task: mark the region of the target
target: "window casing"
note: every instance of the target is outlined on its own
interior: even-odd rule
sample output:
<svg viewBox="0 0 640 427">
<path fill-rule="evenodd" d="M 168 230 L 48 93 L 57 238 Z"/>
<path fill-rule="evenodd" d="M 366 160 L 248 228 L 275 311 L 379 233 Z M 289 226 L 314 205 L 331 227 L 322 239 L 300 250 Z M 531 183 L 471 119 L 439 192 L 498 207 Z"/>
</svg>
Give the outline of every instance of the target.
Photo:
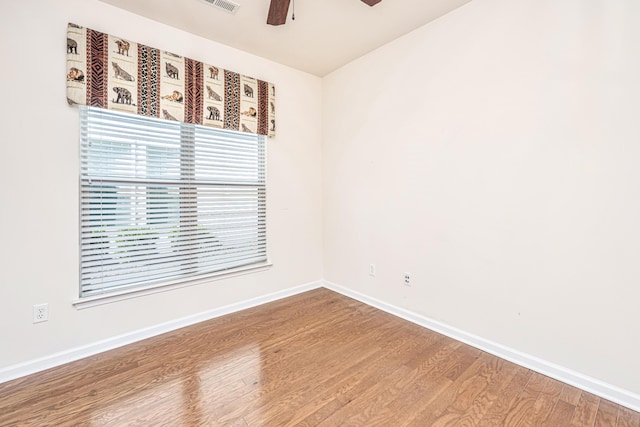
<svg viewBox="0 0 640 427">
<path fill-rule="evenodd" d="M 88 107 L 81 107 L 80 193 L 80 298 L 172 284 L 266 261 L 266 144 L 264 136 L 138 116 Z"/>
</svg>

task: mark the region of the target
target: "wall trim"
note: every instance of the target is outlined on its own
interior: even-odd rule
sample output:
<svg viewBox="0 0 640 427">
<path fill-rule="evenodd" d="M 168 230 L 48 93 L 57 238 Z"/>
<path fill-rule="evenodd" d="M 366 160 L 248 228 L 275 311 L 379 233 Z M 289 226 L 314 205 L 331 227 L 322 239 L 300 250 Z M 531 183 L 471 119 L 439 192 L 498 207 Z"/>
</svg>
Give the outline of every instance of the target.
<svg viewBox="0 0 640 427">
<path fill-rule="evenodd" d="M 60 352 L 29 361 L 13 365 L 0 369 L 0 384 L 11 380 L 42 371 L 100 353 L 130 344 L 165 333 L 181 328 L 274 301 L 314 289 L 322 287 L 323 282 L 320 280 L 275 292 L 184 317 L 109 338 L 89 344 Z"/>
<path fill-rule="evenodd" d="M 640 412 L 640 395 L 553 363 L 519 351 L 472 334 L 418 314 L 328 281 L 324 281 L 323 286 L 328 289 L 334 291 L 391 314 L 469 345 L 506 360 L 586 391 L 636 411 Z"/>
</svg>

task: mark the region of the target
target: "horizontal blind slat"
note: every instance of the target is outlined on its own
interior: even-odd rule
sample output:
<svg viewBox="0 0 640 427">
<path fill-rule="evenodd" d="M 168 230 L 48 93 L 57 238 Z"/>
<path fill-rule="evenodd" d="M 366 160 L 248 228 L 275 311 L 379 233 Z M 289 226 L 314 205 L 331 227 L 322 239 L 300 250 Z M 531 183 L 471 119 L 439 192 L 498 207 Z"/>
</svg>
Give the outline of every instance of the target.
<svg viewBox="0 0 640 427">
<path fill-rule="evenodd" d="M 264 242 L 258 242 L 239 246 L 235 249 L 215 252 L 204 249 L 187 253 L 172 254 L 170 253 L 163 257 L 132 257 L 131 259 L 124 257 L 108 264 L 104 263 L 89 263 L 83 271 L 83 277 L 99 276 L 102 279 L 109 276 L 115 276 L 127 274 L 133 271 L 147 271 L 159 272 L 173 270 L 179 270 L 185 265 L 196 262 L 201 263 L 209 261 L 233 259 L 246 256 L 247 253 L 262 253 L 265 246 Z"/>
<path fill-rule="evenodd" d="M 108 285 L 108 291 L 119 291 L 138 288 L 143 286 L 146 287 L 155 285 L 158 286 L 166 284 L 205 277 L 213 272 L 199 272 L 194 269 L 190 269 L 191 273 L 185 280 L 184 273 L 169 277 L 164 277 L 160 279 L 150 279 L 143 282 L 137 282 L 133 284 L 129 284 L 125 281 L 119 283 L 113 282 Z M 240 267 L 261 263 L 266 261 L 266 257 L 254 258 L 249 257 L 244 260 L 226 264 L 220 264 L 217 272 L 221 272 Z M 85 296 L 91 296 L 105 293 L 105 288 L 102 284 L 86 285 Z"/>
<path fill-rule="evenodd" d="M 213 262 L 194 261 L 175 265 L 159 270 L 151 268 L 147 269 L 140 267 L 127 270 L 117 270 L 117 274 L 99 273 L 93 276 L 90 274 L 83 275 L 83 279 L 87 285 L 99 285 L 103 287 L 110 284 L 138 284 L 142 285 L 160 278 L 176 277 L 181 274 L 188 277 L 187 273 L 192 274 L 202 274 L 206 272 L 212 273 L 222 270 L 217 266 L 222 265 L 227 269 L 235 265 L 244 263 L 248 259 L 256 259 L 256 262 L 262 262 L 266 260 L 266 256 L 261 253 L 250 253 L 246 252 L 239 256 L 229 256 L 224 259 L 218 259 Z"/>
<path fill-rule="evenodd" d="M 213 245 L 236 246 L 241 242 L 246 242 L 249 238 L 251 242 L 258 241 L 265 239 L 260 232 L 263 230 L 244 230 L 244 233 L 229 234 L 223 237 L 210 239 L 202 238 L 178 238 L 161 242 L 156 242 L 148 239 L 145 241 L 137 241 L 133 240 L 125 242 L 119 242 L 115 245 L 108 242 L 101 242 L 84 245 L 82 256 L 83 260 L 87 261 L 91 260 L 116 257 L 129 251 L 129 256 L 136 254 L 141 256 L 149 254 L 151 255 L 160 254 L 168 252 L 176 253 Z"/>
</svg>

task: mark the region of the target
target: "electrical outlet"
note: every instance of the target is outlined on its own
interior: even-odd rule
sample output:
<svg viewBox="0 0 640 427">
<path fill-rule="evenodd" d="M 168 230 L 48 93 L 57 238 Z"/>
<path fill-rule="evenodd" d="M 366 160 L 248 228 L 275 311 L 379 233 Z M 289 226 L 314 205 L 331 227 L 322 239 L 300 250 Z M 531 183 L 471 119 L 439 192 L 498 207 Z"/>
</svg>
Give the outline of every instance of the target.
<svg viewBox="0 0 640 427">
<path fill-rule="evenodd" d="M 375 277 L 376 273 L 376 269 L 374 264 L 370 264 L 369 267 L 369 275 L 373 277 Z"/>
<path fill-rule="evenodd" d="M 410 281 L 411 283 L 411 278 L 410 273 L 406 272 L 405 271 L 404 278 L 404 282 L 405 286 L 411 286 Z"/>
<path fill-rule="evenodd" d="M 33 323 L 38 323 L 48 321 L 49 314 L 49 310 L 48 303 L 43 303 L 45 304 L 38 304 L 33 306 Z"/>
</svg>

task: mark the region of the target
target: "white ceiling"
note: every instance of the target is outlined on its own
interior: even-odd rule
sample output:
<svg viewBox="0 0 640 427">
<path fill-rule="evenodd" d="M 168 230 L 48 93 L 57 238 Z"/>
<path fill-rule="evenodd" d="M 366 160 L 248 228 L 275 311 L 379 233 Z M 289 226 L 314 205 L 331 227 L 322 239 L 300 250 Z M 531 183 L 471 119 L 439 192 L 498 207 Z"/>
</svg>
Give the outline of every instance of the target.
<svg viewBox="0 0 640 427">
<path fill-rule="evenodd" d="M 232 15 L 213 7 L 203 0 L 101 0 L 104 2 L 146 17 L 192 33 L 272 60 L 318 76 L 324 76 L 354 59 L 447 13 L 472 0 L 385 0 L 371 8 L 359 0 L 295 0 L 295 21 L 291 20 L 291 6 L 287 23 L 277 27 L 265 24 L 270 0 L 234 0 L 241 5 L 236 14 Z"/>
</svg>

